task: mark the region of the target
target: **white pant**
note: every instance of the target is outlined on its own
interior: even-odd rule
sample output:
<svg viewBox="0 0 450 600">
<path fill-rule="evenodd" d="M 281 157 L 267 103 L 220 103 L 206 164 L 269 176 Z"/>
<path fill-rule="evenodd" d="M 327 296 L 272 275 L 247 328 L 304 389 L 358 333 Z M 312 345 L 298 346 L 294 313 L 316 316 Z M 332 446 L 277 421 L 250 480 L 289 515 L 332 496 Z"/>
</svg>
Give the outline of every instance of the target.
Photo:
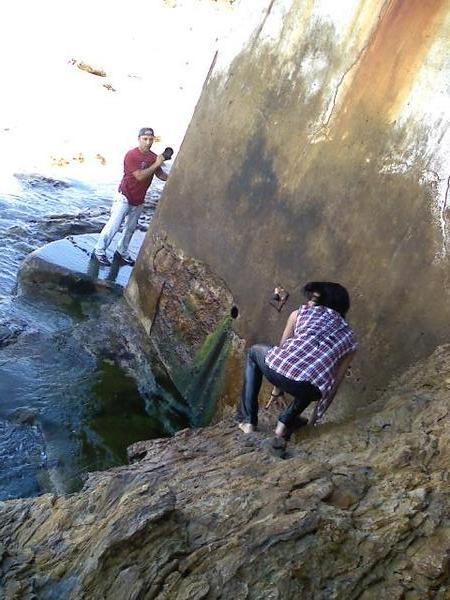
<svg viewBox="0 0 450 600">
<path fill-rule="evenodd" d="M 117 192 L 114 197 L 110 218 L 104 227 L 99 236 L 95 249 L 96 252 L 105 252 L 115 235 L 118 231 L 125 217 L 127 218 L 121 237 L 117 246 L 117 251 L 121 254 L 126 255 L 130 241 L 137 225 L 139 217 L 143 209 L 143 204 L 136 206 L 131 205 L 123 194 Z"/>
</svg>

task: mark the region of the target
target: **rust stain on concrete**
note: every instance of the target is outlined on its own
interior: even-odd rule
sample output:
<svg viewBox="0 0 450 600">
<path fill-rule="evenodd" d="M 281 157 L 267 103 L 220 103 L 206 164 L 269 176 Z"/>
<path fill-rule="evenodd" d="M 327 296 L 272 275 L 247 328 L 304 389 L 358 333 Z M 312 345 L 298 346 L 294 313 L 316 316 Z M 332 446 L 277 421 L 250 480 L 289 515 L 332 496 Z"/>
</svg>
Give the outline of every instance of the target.
<svg viewBox="0 0 450 600">
<path fill-rule="evenodd" d="M 390 121 L 394 120 L 401 110 L 438 30 L 448 6 L 448 0 L 389 0 L 378 25 L 359 63 L 343 104 L 341 115 L 341 123 L 346 123 L 355 111 L 383 115 Z"/>
</svg>

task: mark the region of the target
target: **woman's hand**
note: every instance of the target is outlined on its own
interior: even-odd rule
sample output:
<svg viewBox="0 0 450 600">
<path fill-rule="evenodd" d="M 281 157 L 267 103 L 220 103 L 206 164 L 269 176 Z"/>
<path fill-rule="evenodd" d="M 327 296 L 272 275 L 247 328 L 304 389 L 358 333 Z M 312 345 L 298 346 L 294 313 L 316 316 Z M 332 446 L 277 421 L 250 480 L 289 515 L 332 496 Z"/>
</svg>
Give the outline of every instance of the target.
<svg viewBox="0 0 450 600">
<path fill-rule="evenodd" d="M 278 387 L 274 386 L 270 395 L 270 397 L 266 405 L 265 404 L 265 409 L 269 409 L 273 402 L 274 403 L 278 403 L 280 399 L 284 397 L 284 392 L 279 389 Z"/>
</svg>

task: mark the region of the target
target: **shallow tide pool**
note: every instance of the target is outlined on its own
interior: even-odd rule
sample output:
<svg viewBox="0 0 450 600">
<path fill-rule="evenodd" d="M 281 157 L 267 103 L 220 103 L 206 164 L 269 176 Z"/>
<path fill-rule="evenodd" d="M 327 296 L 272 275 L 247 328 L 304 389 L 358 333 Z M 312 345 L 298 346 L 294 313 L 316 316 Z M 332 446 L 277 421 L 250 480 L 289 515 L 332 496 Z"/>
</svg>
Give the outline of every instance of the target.
<svg viewBox="0 0 450 600">
<path fill-rule="evenodd" d="M 189 424 L 181 402 L 155 381 L 150 372 L 138 381 L 117 362 L 107 348 L 102 352 L 93 351 L 77 332 L 87 320 L 95 328 L 109 308 L 110 298 L 68 297 L 64 303 L 56 303 L 39 296 L 21 295 L 16 288 L 17 269 L 28 253 L 64 232 L 75 219 L 81 230 L 85 214 L 87 222 L 93 215 L 105 219 L 115 185 L 90 185 L 77 181 L 20 174 L 16 176 L 14 192 L 0 195 L 0 496 L 1 500 L 38 494 L 48 491 L 69 492 L 79 489 L 87 472 L 122 464 L 126 461 L 126 448 L 135 441 L 168 435 Z M 158 200 L 162 188 L 150 190 L 153 203 Z M 53 222 L 58 227 L 52 232 Z"/>
</svg>

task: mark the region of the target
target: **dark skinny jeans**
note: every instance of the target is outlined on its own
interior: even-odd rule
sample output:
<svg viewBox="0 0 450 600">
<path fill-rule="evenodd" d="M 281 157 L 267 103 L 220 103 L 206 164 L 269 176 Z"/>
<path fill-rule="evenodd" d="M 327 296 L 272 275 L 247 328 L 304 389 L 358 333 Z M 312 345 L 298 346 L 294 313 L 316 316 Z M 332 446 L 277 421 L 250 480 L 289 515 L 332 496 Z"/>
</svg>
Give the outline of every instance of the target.
<svg viewBox="0 0 450 600">
<path fill-rule="evenodd" d="M 240 405 L 237 415 L 239 421 L 257 426 L 258 420 L 258 396 L 264 375 L 271 384 L 294 397 L 293 402 L 279 415 L 279 420 L 289 428 L 293 426 L 297 417 L 308 407 L 310 403 L 321 399 L 321 392 L 316 386 L 306 381 L 295 381 L 287 378 L 267 366 L 265 362 L 265 356 L 271 347 L 266 345 L 253 345 L 248 352 L 245 373 L 245 378 Z"/>
</svg>

